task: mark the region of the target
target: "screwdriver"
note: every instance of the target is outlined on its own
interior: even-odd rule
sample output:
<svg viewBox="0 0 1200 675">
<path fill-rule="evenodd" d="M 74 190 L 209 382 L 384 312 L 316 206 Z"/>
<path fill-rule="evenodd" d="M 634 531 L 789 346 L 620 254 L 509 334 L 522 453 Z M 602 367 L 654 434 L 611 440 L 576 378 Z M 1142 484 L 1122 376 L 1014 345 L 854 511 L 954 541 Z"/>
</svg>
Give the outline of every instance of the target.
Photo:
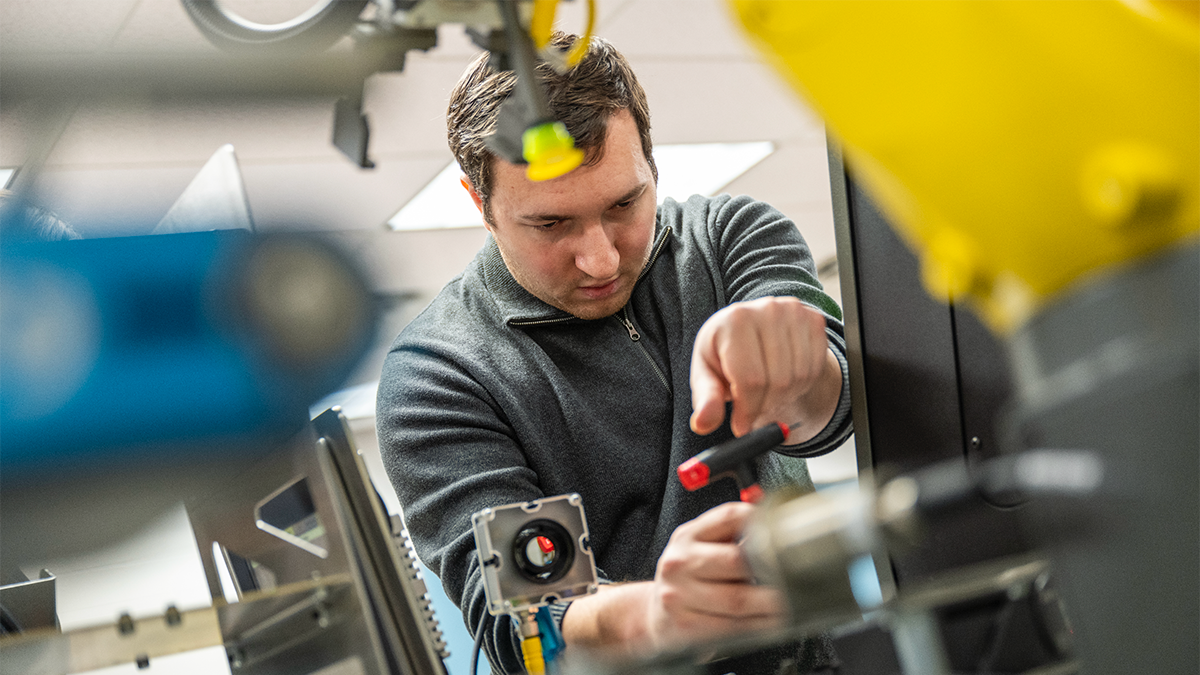
<svg viewBox="0 0 1200 675">
<path fill-rule="evenodd" d="M 706 486 L 715 480 L 726 477 L 732 477 L 737 481 L 741 500 L 752 503 L 759 501 L 764 494 L 757 482 L 757 477 L 751 460 L 783 443 L 788 433 L 788 426 L 777 422 L 762 427 L 746 435 L 709 448 L 687 460 L 676 469 L 682 485 L 689 491 L 694 491 Z"/>
</svg>

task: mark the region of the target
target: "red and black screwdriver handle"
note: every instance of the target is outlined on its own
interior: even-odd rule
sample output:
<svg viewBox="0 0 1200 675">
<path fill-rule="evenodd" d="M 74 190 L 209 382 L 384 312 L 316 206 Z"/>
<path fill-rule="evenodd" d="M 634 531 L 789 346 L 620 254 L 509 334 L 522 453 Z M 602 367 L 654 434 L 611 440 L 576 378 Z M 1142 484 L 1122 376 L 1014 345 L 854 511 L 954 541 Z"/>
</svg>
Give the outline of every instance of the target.
<svg viewBox="0 0 1200 675">
<path fill-rule="evenodd" d="M 698 454 L 686 461 L 677 468 L 677 473 L 682 484 L 689 491 L 695 491 L 720 478 L 732 476 L 738 482 L 741 501 L 755 503 L 763 497 L 763 491 L 758 484 L 753 462 L 755 458 L 783 443 L 788 433 L 788 427 L 781 423 L 772 423 L 743 436 L 717 445 Z"/>
</svg>

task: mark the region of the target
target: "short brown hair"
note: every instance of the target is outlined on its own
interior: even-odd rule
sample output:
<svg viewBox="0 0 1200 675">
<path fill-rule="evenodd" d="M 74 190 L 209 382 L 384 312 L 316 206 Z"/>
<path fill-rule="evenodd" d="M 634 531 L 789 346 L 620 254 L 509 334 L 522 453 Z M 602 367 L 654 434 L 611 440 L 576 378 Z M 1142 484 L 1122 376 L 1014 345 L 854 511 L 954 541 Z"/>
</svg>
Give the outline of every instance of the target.
<svg viewBox="0 0 1200 675">
<path fill-rule="evenodd" d="M 551 114 L 565 125 L 574 138 L 577 147 L 586 151 L 589 163 L 597 161 L 605 140 L 607 120 L 619 110 L 629 110 L 637 126 L 644 154 L 657 181 L 657 172 L 653 158 L 648 104 L 644 92 L 626 59 L 606 40 L 593 36 L 587 53 L 577 66 L 565 73 L 559 73 L 548 63 L 539 60 L 536 71 L 546 93 Z M 489 201 L 494 155 L 485 145 L 485 139 L 494 132 L 500 107 L 513 90 L 516 78 L 512 71 L 497 71 L 490 66 L 488 53 L 484 53 L 469 66 L 451 93 L 447 116 L 448 140 L 456 159 L 482 201 L 485 218 L 490 219 Z M 578 39 L 575 35 L 556 32 L 551 39 L 551 48 L 568 51 Z"/>
</svg>

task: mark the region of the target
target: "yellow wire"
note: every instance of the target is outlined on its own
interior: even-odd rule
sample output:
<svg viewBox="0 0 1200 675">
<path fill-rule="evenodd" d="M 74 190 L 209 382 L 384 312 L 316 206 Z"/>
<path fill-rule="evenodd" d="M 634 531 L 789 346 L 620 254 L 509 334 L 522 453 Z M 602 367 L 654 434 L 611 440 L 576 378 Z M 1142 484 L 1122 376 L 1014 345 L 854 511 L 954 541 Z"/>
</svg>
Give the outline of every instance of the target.
<svg viewBox="0 0 1200 675">
<path fill-rule="evenodd" d="M 542 649 L 541 641 L 539 636 L 531 636 L 523 639 L 521 643 L 525 668 L 529 675 L 545 675 L 546 668 Z"/>
<path fill-rule="evenodd" d="M 570 69 L 579 63 L 587 52 L 589 46 L 593 31 L 595 19 L 595 0 L 587 0 L 587 20 L 584 34 L 567 55 L 567 64 Z"/>
<path fill-rule="evenodd" d="M 530 36 L 536 49 L 540 51 L 545 59 L 553 64 L 556 55 L 549 53 L 547 48 L 552 36 L 553 28 L 558 0 L 534 0 L 534 6 L 530 24 Z M 565 58 L 565 64 L 568 69 L 577 65 L 587 53 L 593 33 L 595 22 L 595 0 L 587 0 L 587 13 L 584 33 L 567 54 Z M 563 61 L 559 60 L 560 68 Z"/>
<path fill-rule="evenodd" d="M 558 0 L 534 0 L 533 11 L 530 26 L 530 35 L 535 47 L 539 50 L 545 49 L 551 39 Z"/>
</svg>

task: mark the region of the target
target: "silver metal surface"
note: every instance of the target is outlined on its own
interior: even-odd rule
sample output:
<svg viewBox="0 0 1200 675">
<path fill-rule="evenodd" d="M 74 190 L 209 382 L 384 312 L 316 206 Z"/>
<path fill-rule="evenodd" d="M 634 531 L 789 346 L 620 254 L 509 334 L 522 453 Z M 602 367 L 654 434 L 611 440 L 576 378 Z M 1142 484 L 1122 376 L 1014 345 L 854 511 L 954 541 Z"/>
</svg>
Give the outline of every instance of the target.
<svg viewBox="0 0 1200 675">
<path fill-rule="evenodd" d="M 62 675 L 130 663 L 141 657 L 154 658 L 222 644 L 222 638 L 217 619 L 217 610 L 210 607 L 172 614 L 170 621 L 164 616 L 134 620 L 126 618 L 121 622 L 60 633 L 50 628 L 0 639 L 0 675 Z"/>
<path fill-rule="evenodd" d="M 865 554 L 877 560 L 882 552 L 917 540 L 921 528 L 922 480 L 901 476 L 877 491 L 868 484 L 819 492 L 773 503 L 768 499 L 747 529 L 743 550 L 757 578 L 784 590 L 790 612 L 789 624 L 796 635 L 807 635 L 862 623 L 865 611 L 890 632 L 904 675 L 950 675 L 951 663 L 939 617 L 939 610 L 997 597 L 1017 602 L 1046 587 L 1050 564 L 1037 555 L 1012 556 L 956 568 L 907 583 L 901 591 L 885 596 L 880 606 L 866 606 L 855 594 L 848 568 Z M 1048 657 L 1057 663 L 1070 653 L 1070 643 Z M 958 487 L 971 493 L 972 482 L 966 480 Z M 938 485 L 927 480 L 928 486 L 937 492 Z"/>
<path fill-rule="evenodd" d="M 946 654 L 936 616 L 930 608 L 911 607 L 895 611 L 890 618 L 890 623 L 893 639 L 903 672 L 907 675 L 950 675 L 951 671 L 949 660 Z"/>
<path fill-rule="evenodd" d="M 1200 669 L 1200 476 L 1200 248 L 1194 243 L 1144 259 L 1082 286 L 1048 307 L 1015 334 L 1009 347 L 1019 393 L 1012 434 L 1048 446 L 1094 450 L 1105 466 L 1102 482 L 1092 498 L 1081 504 L 1031 503 L 1023 514 L 1026 526 L 1053 561 L 1061 593 L 1074 623 L 1079 656 L 1088 672 L 1122 674 L 1151 668 L 1157 672 L 1185 673 Z"/>
<path fill-rule="evenodd" d="M 223 598 L 216 611 L 234 675 L 297 675 L 347 668 L 365 675 L 445 675 L 444 649 L 425 587 L 412 576 L 415 563 L 406 547 L 399 547 L 339 412 L 335 408 L 318 417 L 304 433 L 248 470 L 226 480 L 204 499 L 195 499 L 187 506 L 213 598 Z M 258 525 L 269 499 L 283 495 L 302 506 L 289 512 L 303 523 L 276 522 L 271 533 Z M 226 559 L 244 561 L 237 569 L 224 568 L 217 551 L 229 553 Z M 286 489 L 303 484 L 303 494 Z"/>
<path fill-rule="evenodd" d="M 580 494 L 571 494 L 546 498 L 527 503 L 506 505 L 482 510 L 473 516 L 475 539 L 487 597 L 489 612 L 496 616 L 529 609 L 551 602 L 596 592 L 598 583 L 595 562 L 588 538 L 588 532 Z M 567 531 L 575 548 L 574 559 L 564 576 L 551 583 L 534 583 L 517 572 L 512 546 L 519 533 L 527 524 L 542 519 L 556 522 Z"/>
<path fill-rule="evenodd" d="M 392 22 L 396 25 L 412 28 L 433 28 L 444 23 L 460 23 L 475 28 L 502 28 L 503 24 L 495 0 L 422 0 L 410 9 L 404 10 L 396 10 L 392 15 Z M 520 0 L 518 7 L 522 21 L 527 23 L 532 13 L 533 2 L 527 0 Z"/>
<path fill-rule="evenodd" d="M 1027 588 L 1037 579 L 1049 571 L 1051 565 L 1047 560 L 1032 556 L 1019 556 L 957 569 L 911 585 L 909 589 L 897 598 L 897 606 L 908 608 L 926 608 L 943 606 L 1005 592 L 1018 593 L 1022 589 Z"/>
<path fill-rule="evenodd" d="M 432 600 L 422 578 L 415 551 L 405 532 L 396 533 L 384 509 L 382 500 L 371 483 L 366 466 L 353 443 L 347 420 L 336 407 L 319 415 L 313 423 L 319 435 L 318 454 L 328 475 L 337 476 L 341 486 L 339 496 L 344 502 L 344 513 L 352 517 L 353 523 L 347 527 L 359 564 L 360 578 L 379 620 L 381 634 L 391 659 L 401 671 L 421 675 L 442 675 L 446 669 L 442 660 L 450 654 L 433 609 Z"/>
<path fill-rule="evenodd" d="M 58 627 L 58 621 L 56 609 L 56 577 L 47 570 L 43 569 L 38 579 L 8 584 L 0 587 L 0 605 L 8 615 L 6 618 L 15 621 L 21 631 L 44 628 L 54 629 Z"/>
</svg>

